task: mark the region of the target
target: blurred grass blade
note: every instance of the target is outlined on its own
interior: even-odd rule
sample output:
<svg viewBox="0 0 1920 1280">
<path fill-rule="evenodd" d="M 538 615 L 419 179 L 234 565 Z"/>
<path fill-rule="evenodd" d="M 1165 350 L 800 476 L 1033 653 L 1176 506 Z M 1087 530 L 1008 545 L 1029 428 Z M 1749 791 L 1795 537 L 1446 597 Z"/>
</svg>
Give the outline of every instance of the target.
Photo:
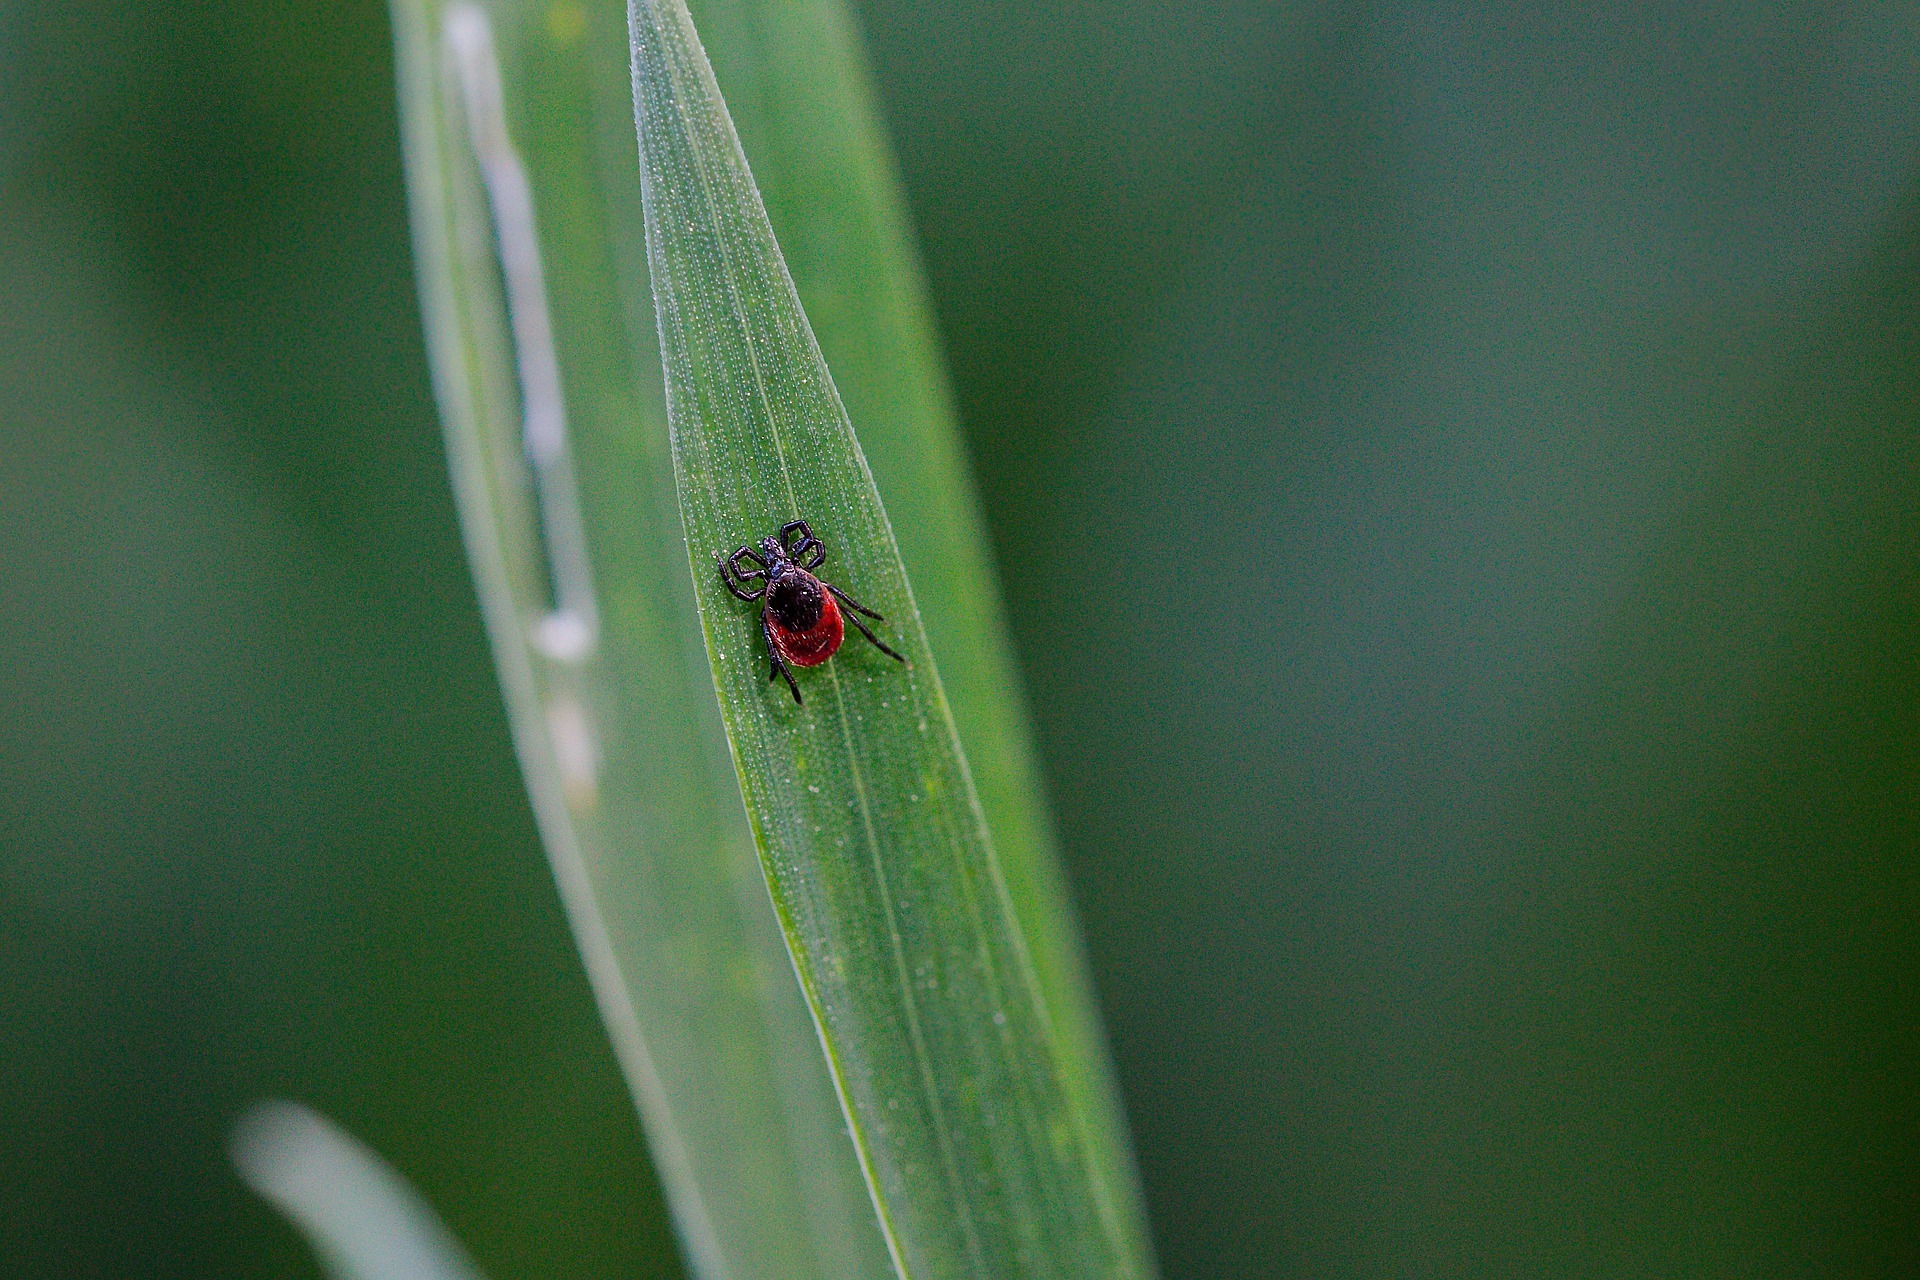
<svg viewBox="0 0 1920 1280">
<path fill-rule="evenodd" d="M 479 1274 L 425 1200 L 395 1171 L 370 1150 L 311 1109 L 295 1102 L 275 1100 L 257 1104 L 236 1125 L 232 1141 L 232 1159 L 250 1186 L 294 1221 L 336 1280 L 479 1280 Z"/>
<path fill-rule="evenodd" d="M 678 0 L 632 0 L 629 9 L 647 236 L 682 514 L 720 707 L 776 907 L 835 1075 L 897 1268 L 906 1277 L 1136 1276 L 1150 1274 L 1138 1210 L 1104 1100 L 1104 1071 L 1072 1008 L 1058 1021 L 990 841 L 888 519 L 792 286 L 693 25 Z M 832 663 L 804 673 L 804 707 L 767 682 L 756 614 L 724 591 L 713 555 L 804 517 L 830 548 L 824 576 L 889 617 L 883 628 L 910 661 L 903 669 L 854 638 Z"/>
<path fill-rule="evenodd" d="M 885 1275 L 889 1264 L 839 1108 L 763 885 L 728 760 L 679 555 L 672 472 L 657 384 L 637 374 L 649 339 L 623 317 L 608 210 L 640 202 L 619 11 L 396 1 L 394 11 L 406 157 L 423 312 L 462 527 L 532 805 L 609 1034 L 638 1106 L 689 1260 L 700 1276 L 811 1280 Z"/>
</svg>

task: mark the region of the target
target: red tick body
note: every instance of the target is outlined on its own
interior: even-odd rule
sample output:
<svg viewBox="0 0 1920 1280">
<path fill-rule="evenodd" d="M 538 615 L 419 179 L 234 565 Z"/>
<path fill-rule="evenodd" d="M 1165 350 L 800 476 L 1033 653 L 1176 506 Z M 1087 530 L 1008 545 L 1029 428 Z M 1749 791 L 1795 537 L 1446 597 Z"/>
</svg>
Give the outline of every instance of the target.
<svg viewBox="0 0 1920 1280">
<path fill-rule="evenodd" d="M 844 637 L 843 617 L 834 599 L 819 581 L 803 570 L 794 567 L 767 587 L 765 617 L 771 643 L 785 661 L 797 667 L 811 667 L 823 663 L 839 649 Z"/>
<path fill-rule="evenodd" d="M 763 602 L 762 627 L 771 663 L 769 680 L 785 676 L 797 704 L 803 699 L 788 667 L 812 667 L 824 663 L 840 649 L 848 620 L 879 650 L 904 664 L 905 659 L 881 642 L 860 619 L 859 614 L 884 622 L 882 616 L 856 602 L 844 592 L 812 574 L 825 559 L 825 548 L 802 520 L 784 526 L 779 537 L 761 538 L 758 553 L 748 546 L 739 547 L 731 557 L 716 555 L 723 582 L 738 599 Z M 765 585 L 749 591 L 747 582 L 763 579 Z M 836 599 L 854 612 L 843 613 Z M 745 560 L 758 568 L 742 567 Z"/>
</svg>

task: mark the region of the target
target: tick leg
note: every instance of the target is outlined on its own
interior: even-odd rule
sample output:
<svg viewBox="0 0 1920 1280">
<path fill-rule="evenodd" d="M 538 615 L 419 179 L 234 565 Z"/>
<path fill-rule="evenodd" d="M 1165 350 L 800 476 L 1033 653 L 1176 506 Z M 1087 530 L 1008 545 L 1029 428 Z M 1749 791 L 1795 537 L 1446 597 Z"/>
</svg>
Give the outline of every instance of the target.
<svg viewBox="0 0 1920 1280">
<path fill-rule="evenodd" d="M 763 576 L 768 564 L 749 545 L 743 545 L 735 550 L 727 561 L 735 574 L 743 580 Z M 750 561 L 759 568 L 753 569 L 743 568 L 740 562 L 743 558 Z"/>
<path fill-rule="evenodd" d="M 902 656 L 880 641 L 855 613 L 849 612 L 842 615 L 873 645 L 887 655 L 904 664 L 905 660 Z M 828 590 L 855 610 L 866 613 L 871 617 L 879 618 L 880 616 L 856 604 L 836 588 L 828 586 Z"/>
<path fill-rule="evenodd" d="M 842 603 L 874 620 L 885 621 L 884 616 L 860 604 L 839 588 L 823 582 L 822 584 Z"/>
<path fill-rule="evenodd" d="M 759 600 L 765 593 L 764 585 L 759 590 L 750 592 L 734 582 L 734 574 L 739 574 L 743 581 L 749 577 L 757 578 L 762 576 L 759 572 L 744 573 L 735 568 L 732 573 L 729 572 L 730 562 L 722 557 L 720 553 L 716 553 L 716 562 L 724 584 L 735 597 L 748 602 Z"/>
<path fill-rule="evenodd" d="M 819 567 L 826 557 L 824 546 L 818 539 L 809 537 L 801 542 L 794 550 L 793 559 L 804 569 L 811 571 Z M 803 559 L 811 549 L 812 555 L 810 559 Z"/>
<path fill-rule="evenodd" d="M 796 705 L 802 705 L 803 701 L 799 689 L 790 672 L 780 658 L 778 650 L 774 644 L 770 623 L 763 613 L 763 635 L 767 644 L 770 661 L 769 683 L 779 676 L 784 676 L 792 692 Z"/>
<path fill-rule="evenodd" d="M 787 545 L 789 538 L 797 531 L 800 535 L 795 550 L 788 552 L 790 558 L 797 558 L 796 554 L 799 545 L 814 540 L 808 523 L 803 520 L 796 520 L 786 524 L 782 527 L 780 536 L 783 547 Z"/>
</svg>

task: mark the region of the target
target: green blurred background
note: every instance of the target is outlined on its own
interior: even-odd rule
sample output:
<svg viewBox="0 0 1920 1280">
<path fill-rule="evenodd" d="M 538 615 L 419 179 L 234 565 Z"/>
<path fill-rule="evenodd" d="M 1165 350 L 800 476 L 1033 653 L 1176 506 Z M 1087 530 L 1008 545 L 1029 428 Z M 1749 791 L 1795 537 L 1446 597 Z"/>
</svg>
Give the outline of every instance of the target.
<svg viewBox="0 0 1920 1280">
<path fill-rule="evenodd" d="M 934 288 L 1167 1276 L 1909 1275 L 1920 1272 L 1920 9 L 1910 4 L 1522 6 L 864 0 L 859 6 Z M 317 1275 L 303 1244 L 236 1181 L 221 1148 L 231 1118 L 264 1093 L 313 1102 L 418 1183 L 491 1277 L 679 1275 L 663 1207 L 530 824 L 458 542 L 413 297 L 385 11 L 378 3 L 15 4 L 0 19 L 0 1242 L 0 1268 L 17 1275 Z"/>
</svg>

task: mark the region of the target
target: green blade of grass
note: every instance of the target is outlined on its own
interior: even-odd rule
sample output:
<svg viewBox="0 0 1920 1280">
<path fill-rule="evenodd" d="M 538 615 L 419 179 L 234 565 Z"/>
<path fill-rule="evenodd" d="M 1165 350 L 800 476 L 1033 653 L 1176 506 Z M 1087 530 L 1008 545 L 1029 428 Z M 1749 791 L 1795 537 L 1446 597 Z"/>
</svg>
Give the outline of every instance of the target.
<svg viewBox="0 0 1920 1280">
<path fill-rule="evenodd" d="M 806 1279 L 884 1276 L 889 1260 L 768 900 L 732 775 L 686 586 L 658 378 L 637 357 L 651 342 L 621 308 L 619 210 L 640 205 L 620 13 L 567 6 L 447 5 L 399 0 L 393 5 L 404 139 L 422 306 L 462 527 L 529 794 L 606 1025 L 640 1111 L 691 1264 L 701 1276 Z"/>
<path fill-rule="evenodd" d="M 479 1274 L 432 1208 L 406 1180 L 375 1153 L 311 1108 L 281 1099 L 258 1103 L 236 1123 L 230 1153 L 244 1180 L 296 1224 L 336 1280 L 480 1280 Z"/>
<path fill-rule="evenodd" d="M 915 593 L 1000 864 L 1070 1067 L 1064 1078 L 1094 1136 L 1087 1146 L 1112 1201 L 1130 1207 L 1115 1222 L 1133 1236 L 1128 1251 L 1147 1253 L 1131 1156 L 1033 753 L 1018 672 L 1006 635 L 984 525 L 972 489 L 908 219 L 853 22 L 842 0 L 691 0 L 693 12 L 801 301 L 889 508 L 904 562 L 913 566 Z"/>
<path fill-rule="evenodd" d="M 1093 1024 L 1061 917 L 1022 921 L 1059 906 L 1041 840 L 1028 838 L 1018 880 L 997 862 L 893 534 L 841 402 L 815 344 L 691 22 L 680 3 L 633 0 L 629 8 L 647 235 L 683 520 L 722 715 L 777 912 L 826 1049 L 897 1267 L 904 1276 L 1144 1276 L 1152 1272 Z M 889 616 L 884 635 L 910 659 L 902 669 L 853 636 L 835 661 L 804 674 L 804 707 L 767 682 L 757 614 L 725 592 L 712 556 L 804 517 L 831 549 L 823 576 Z"/>
</svg>

